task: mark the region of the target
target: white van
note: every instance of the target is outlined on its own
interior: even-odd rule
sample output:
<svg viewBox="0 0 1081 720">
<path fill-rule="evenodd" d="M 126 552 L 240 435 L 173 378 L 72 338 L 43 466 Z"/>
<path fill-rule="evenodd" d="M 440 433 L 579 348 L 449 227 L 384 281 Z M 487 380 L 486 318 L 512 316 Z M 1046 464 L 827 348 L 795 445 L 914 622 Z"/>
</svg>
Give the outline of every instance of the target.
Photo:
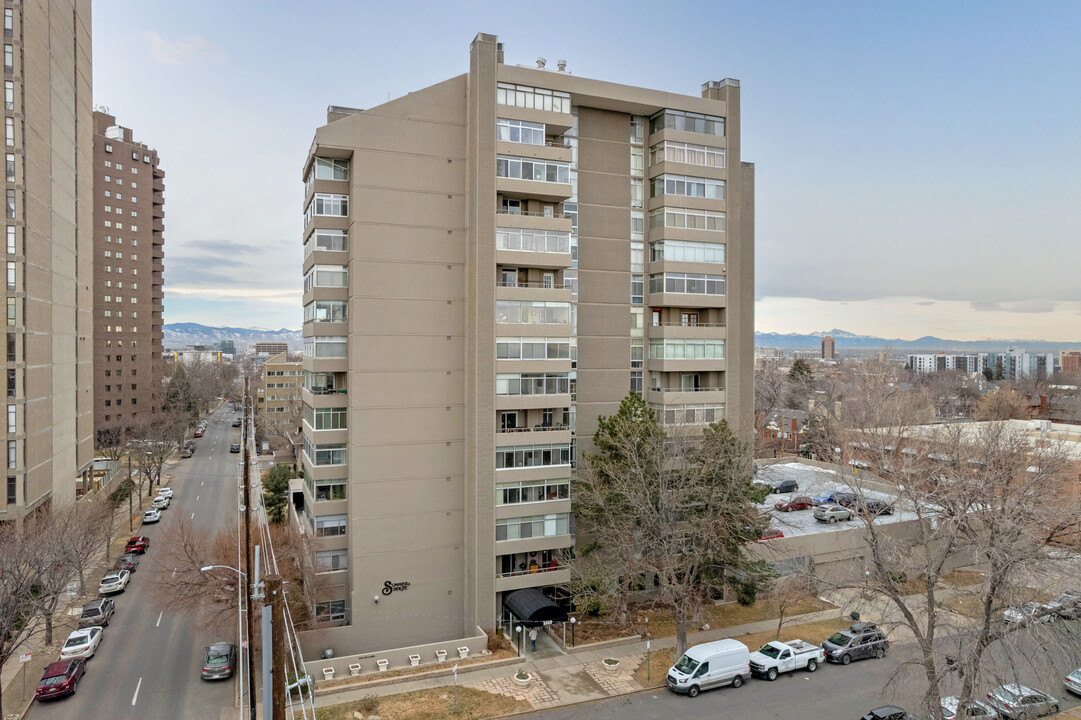
<svg viewBox="0 0 1081 720">
<path fill-rule="evenodd" d="M 690 647 L 668 672 L 665 684 L 673 691 L 695 697 L 702 691 L 728 684 L 738 688 L 750 674 L 750 654 L 748 646 L 731 638 Z"/>
</svg>

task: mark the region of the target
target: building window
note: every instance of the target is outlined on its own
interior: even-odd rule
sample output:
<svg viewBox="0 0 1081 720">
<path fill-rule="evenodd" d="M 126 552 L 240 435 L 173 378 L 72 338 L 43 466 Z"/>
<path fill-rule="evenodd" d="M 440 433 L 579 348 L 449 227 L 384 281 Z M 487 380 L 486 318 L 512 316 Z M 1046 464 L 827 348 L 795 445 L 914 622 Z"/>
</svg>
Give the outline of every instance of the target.
<svg viewBox="0 0 1081 720">
<path fill-rule="evenodd" d="M 630 368 L 642 368 L 644 363 L 644 339 L 640 338 L 632 338 L 630 348 Z"/>
<path fill-rule="evenodd" d="M 570 480 L 534 480 L 516 482 L 498 483 L 496 487 L 496 505 L 516 504 L 570 499 Z"/>
<path fill-rule="evenodd" d="M 644 191 L 644 182 L 642 178 L 632 178 L 630 180 L 630 187 L 631 195 L 630 204 L 632 208 L 642 208 L 644 203 L 643 195 Z"/>
<path fill-rule="evenodd" d="M 496 323 L 525 324 L 571 324 L 571 312 L 570 303 L 563 302 L 522 301 L 496 300 Z"/>
<path fill-rule="evenodd" d="M 631 210 L 631 239 L 634 241 L 643 241 L 644 239 L 645 226 L 644 213 L 640 210 Z"/>
<path fill-rule="evenodd" d="M 333 601 L 317 602 L 314 605 L 313 614 L 316 622 L 340 622 L 346 620 L 345 609 L 345 600 L 331 600 Z"/>
<path fill-rule="evenodd" d="M 563 231 L 552 231 L 512 228 L 496 228 L 496 249 L 504 250 L 530 252 L 561 253 L 565 254 L 570 252 L 570 233 Z"/>
<path fill-rule="evenodd" d="M 16 291 L 16 263 L 12 261 L 7 261 L 7 291 Z"/>
<path fill-rule="evenodd" d="M 342 514 L 338 515 L 316 516 L 315 521 L 316 537 L 332 537 L 345 535 L 347 530 L 347 515 Z"/>
<path fill-rule="evenodd" d="M 656 413 L 659 423 L 664 426 L 673 425 L 701 425 L 713 423 L 725 419 L 725 404 L 714 405 L 698 404 L 676 405 L 651 404 L 649 408 Z"/>
<path fill-rule="evenodd" d="M 676 175 L 666 173 L 654 177 L 651 182 L 651 197 L 658 197 L 668 195 L 725 200 L 725 181 L 713 179 Z"/>
<path fill-rule="evenodd" d="M 6 229 L 6 246 L 7 254 L 12 255 L 17 255 L 16 232 L 16 228 L 12 225 L 8 225 Z"/>
<path fill-rule="evenodd" d="M 667 207 L 651 211 L 650 216 L 650 228 L 671 227 L 706 230 L 717 232 L 726 232 L 726 213 L 700 210 Z"/>
<path fill-rule="evenodd" d="M 637 395 L 638 397 L 642 397 L 643 391 L 643 374 L 641 370 L 636 371 L 631 371 L 630 376 L 630 391 Z"/>
<path fill-rule="evenodd" d="M 644 149 L 641 147 L 631 146 L 630 151 L 630 173 L 632 176 L 641 177 L 644 173 Z"/>
<path fill-rule="evenodd" d="M 513 119 L 497 118 L 497 139 L 501 141 L 539 146 L 545 146 L 545 125 L 541 123 L 535 123 Z"/>
<path fill-rule="evenodd" d="M 9 297 L 7 300 L 7 322 L 8 326 L 12 326 L 16 325 L 16 298 Z"/>
<path fill-rule="evenodd" d="M 668 360 L 697 359 L 724 359 L 724 353 L 725 343 L 724 339 L 649 339 L 649 359 Z"/>
<path fill-rule="evenodd" d="M 726 168 L 726 149 L 701 145 L 670 141 L 656 144 L 650 148 L 650 166 L 663 162 L 675 162 L 706 167 L 721 168 Z"/>
<path fill-rule="evenodd" d="M 570 392 L 570 385 L 571 381 L 568 373 L 508 373 L 510 374 L 496 374 L 496 395 L 531 395 L 566 394 Z"/>
<path fill-rule="evenodd" d="M 496 449 L 496 469 L 500 470 L 530 467 L 539 467 L 565 465 L 570 465 L 570 445 L 551 444 L 538 445 L 502 447 Z"/>
<path fill-rule="evenodd" d="M 644 116 L 631 116 L 630 121 L 631 130 L 630 135 L 630 142 L 633 144 L 642 145 L 644 142 Z"/>
<path fill-rule="evenodd" d="M 343 217 L 348 217 L 348 205 L 349 199 L 348 195 L 317 193 L 308 208 L 314 216 Z"/>
<path fill-rule="evenodd" d="M 17 497 L 16 493 L 17 489 L 17 481 L 15 476 L 7 476 L 7 488 L 6 496 L 8 505 L 14 505 L 17 501 Z"/>
<path fill-rule="evenodd" d="M 330 444 L 316 445 L 305 438 L 304 445 L 304 450 L 312 464 L 316 466 L 324 466 L 343 465 L 347 463 L 347 451 L 345 443 L 337 444 Z"/>
<path fill-rule="evenodd" d="M 509 83 L 499 82 L 497 86 L 497 104 L 503 105 L 562 113 L 571 113 L 571 99 L 569 93 Z"/>
<path fill-rule="evenodd" d="M 690 273 L 659 273 L 650 275 L 650 293 L 661 293 L 698 294 L 720 296 L 725 295 L 725 276 L 721 275 Z"/>
<path fill-rule="evenodd" d="M 347 408 L 342 407 L 340 408 L 318 408 L 314 409 L 314 423 L 308 423 L 316 430 L 334 430 L 345 429 L 347 426 Z"/>
<path fill-rule="evenodd" d="M 345 265 L 314 265 L 304 276 L 304 292 L 306 293 L 317 287 L 348 287 L 348 271 Z"/>
<path fill-rule="evenodd" d="M 5 123 L 6 145 L 10 147 L 14 147 L 16 143 L 15 140 L 15 124 L 14 118 L 8 117 L 5 119 Z"/>
<path fill-rule="evenodd" d="M 343 479 L 335 480 L 323 480 L 315 481 L 314 496 L 316 501 L 337 501 L 346 499 L 346 490 L 347 482 Z"/>
<path fill-rule="evenodd" d="M 13 73 L 13 60 L 14 54 L 13 45 L 9 44 L 4 44 L 4 65 L 5 73 Z"/>
<path fill-rule="evenodd" d="M 640 273 L 631 273 L 631 298 L 630 302 L 633 304 L 642 304 L 644 300 L 644 275 Z"/>
<path fill-rule="evenodd" d="M 315 568 L 317 572 L 342 572 L 348 570 L 348 550 L 344 549 L 336 549 L 334 550 L 317 551 L 315 554 Z"/>
<path fill-rule="evenodd" d="M 565 162 L 539 160 L 507 156 L 497 156 L 496 177 L 562 183 L 570 183 L 570 164 Z"/>
<path fill-rule="evenodd" d="M 651 116 L 649 133 L 652 134 L 666 128 L 712 135 L 724 137 L 725 133 L 725 118 L 721 117 L 669 109 L 665 109 Z"/>
<path fill-rule="evenodd" d="M 325 158 L 317 157 L 314 162 L 315 168 L 315 178 L 319 180 L 328 180 L 345 181 L 349 180 L 349 159 Z"/>
<path fill-rule="evenodd" d="M 304 323 L 317 322 L 345 322 L 347 318 L 347 309 L 348 305 L 346 301 L 326 301 L 321 300 L 311 302 L 304 306 Z"/>
<path fill-rule="evenodd" d="M 305 244 L 305 257 L 314 251 L 344 252 L 348 250 L 348 232 L 343 230 L 316 229 Z"/>
<path fill-rule="evenodd" d="M 570 349 L 570 340 L 566 338 L 497 338 L 497 359 L 567 359 L 571 358 Z"/>
<path fill-rule="evenodd" d="M 725 243 L 703 243 L 686 241 L 664 240 L 650 243 L 650 261 L 655 262 L 665 260 L 672 261 L 702 263 L 725 264 Z"/>
<path fill-rule="evenodd" d="M 14 333 L 7 333 L 6 344 L 6 354 L 7 362 L 16 362 L 16 337 Z"/>
<path fill-rule="evenodd" d="M 502 541 L 524 539 L 539 537 L 548 537 L 570 534 L 570 513 L 559 513 L 544 515 L 496 520 L 496 541 Z"/>
<path fill-rule="evenodd" d="M 4 10 L 4 37 L 9 38 L 13 37 L 13 8 L 8 8 Z"/>
<path fill-rule="evenodd" d="M 15 111 L 15 98 L 14 83 L 11 81 L 5 81 L 5 109 L 9 111 Z"/>
<path fill-rule="evenodd" d="M 112 143 L 107 142 L 103 144 L 105 152 L 109 153 L 113 153 L 113 147 Z M 106 166 L 109 167 L 109 161 L 106 161 Z M 117 169 L 122 169 L 118 163 Z"/>
<path fill-rule="evenodd" d="M 8 433 L 16 433 L 16 405 L 12 404 L 8 404 L 7 409 L 7 418 Z"/>
</svg>

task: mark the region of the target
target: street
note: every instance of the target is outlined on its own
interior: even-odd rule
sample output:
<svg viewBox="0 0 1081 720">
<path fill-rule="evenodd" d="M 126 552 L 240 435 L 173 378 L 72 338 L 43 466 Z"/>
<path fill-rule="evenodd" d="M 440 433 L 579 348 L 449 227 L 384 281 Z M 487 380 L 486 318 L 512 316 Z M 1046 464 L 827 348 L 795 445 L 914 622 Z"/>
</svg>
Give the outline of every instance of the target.
<svg viewBox="0 0 1081 720">
<path fill-rule="evenodd" d="M 217 640 L 236 641 L 235 628 L 228 638 L 214 637 L 194 629 L 189 617 L 166 614 L 155 606 L 149 586 L 163 548 L 155 545 L 164 534 L 164 530 L 183 513 L 196 526 L 219 528 L 235 520 L 237 509 L 237 465 L 240 455 L 229 453 L 229 445 L 239 437 L 239 429 L 229 426 L 234 413 L 224 404 L 209 416 L 205 436 L 199 439 L 196 453 L 165 473 L 175 475 L 169 486 L 175 490 L 173 501 L 158 524 L 147 525 L 133 533 L 146 535 L 152 540 L 127 590 L 115 596 L 117 612 L 104 632 L 104 639 L 96 656 L 87 663 L 87 672 L 74 696 L 47 703 L 34 702 L 29 715 L 35 719 L 85 720 L 95 718 L 155 720 L 236 718 L 238 713 L 234 702 L 235 680 L 208 682 L 200 679 L 203 647 Z"/>
<path fill-rule="evenodd" d="M 805 720 L 813 718 L 827 720 L 856 720 L 872 708 L 886 704 L 896 704 L 915 714 L 924 686 L 917 677 L 886 688 L 890 675 L 903 663 L 915 661 L 918 656 L 914 642 L 894 645 L 885 659 L 855 662 L 848 666 L 825 664 L 816 672 L 797 671 L 780 677 L 774 682 L 752 679 L 738 689 L 724 687 L 706 692 L 693 699 L 661 688 L 586 704 L 531 713 L 521 716 L 533 720 L 567 720 L 585 718 L 592 720 L 730 718 L 745 720 Z M 1063 657 L 1056 667 L 1039 673 L 1030 668 L 1019 669 L 1021 681 L 1048 692 L 1058 699 L 1063 710 L 1081 705 L 1081 700 L 1066 692 L 1060 679 L 1080 661 L 1075 650 L 1072 658 Z M 947 692 L 958 693 L 961 683 L 952 677 L 944 686 Z"/>
</svg>

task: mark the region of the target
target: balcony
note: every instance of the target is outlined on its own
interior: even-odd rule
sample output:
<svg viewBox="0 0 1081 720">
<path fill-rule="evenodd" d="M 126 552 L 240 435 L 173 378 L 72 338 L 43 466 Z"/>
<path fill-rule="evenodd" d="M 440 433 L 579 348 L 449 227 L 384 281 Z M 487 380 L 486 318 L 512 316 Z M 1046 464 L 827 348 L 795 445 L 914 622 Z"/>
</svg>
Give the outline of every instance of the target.
<svg viewBox="0 0 1081 720">
<path fill-rule="evenodd" d="M 495 588 L 497 592 L 506 592 L 526 588 L 565 584 L 570 582 L 570 568 L 561 564 L 554 567 L 546 567 L 533 570 L 517 571 L 509 573 L 497 573 L 496 577 Z"/>
<path fill-rule="evenodd" d="M 723 308 L 727 306 L 727 295 L 696 294 L 653 292 L 647 294 L 646 304 L 652 307 L 684 307 L 707 308 Z"/>
<path fill-rule="evenodd" d="M 496 140 L 496 154 L 547 160 L 551 160 L 569 163 L 573 161 L 573 152 L 569 144 L 548 141 L 543 145 L 536 145 L 525 143 L 518 143 Z"/>
<path fill-rule="evenodd" d="M 496 394 L 496 410 L 522 410 L 569 407 L 573 402 L 573 396 L 569 393 L 554 393 L 550 394 Z"/>
<path fill-rule="evenodd" d="M 561 284 L 538 282 L 524 282 L 499 280 L 496 284 L 495 299 L 501 300 L 554 301 L 571 303 L 572 297 L 571 285 L 565 282 Z"/>
<path fill-rule="evenodd" d="M 497 427 L 495 443 L 496 447 L 505 447 L 528 444 L 559 443 L 570 443 L 573 435 L 571 428 L 565 425 L 553 425 L 549 426 L 538 425 L 531 427 L 504 429 Z"/>
<path fill-rule="evenodd" d="M 680 322 L 662 322 L 648 326 L 648 337 L 653 338 L 665 338 L 710 339 L 726 337 L 726 323 L 707 323 L 687 324 Z"/>
<path fill-rule="evenodd" d="M 726 400 L 726 389 L 724 385 L 715 387 L 709 386 L 702 386 L 695 388 L 646 388 L 645 400 L 650 403 L 666 405 L 679 405 L 717 403 L 724 404 Z"/>
</svg>

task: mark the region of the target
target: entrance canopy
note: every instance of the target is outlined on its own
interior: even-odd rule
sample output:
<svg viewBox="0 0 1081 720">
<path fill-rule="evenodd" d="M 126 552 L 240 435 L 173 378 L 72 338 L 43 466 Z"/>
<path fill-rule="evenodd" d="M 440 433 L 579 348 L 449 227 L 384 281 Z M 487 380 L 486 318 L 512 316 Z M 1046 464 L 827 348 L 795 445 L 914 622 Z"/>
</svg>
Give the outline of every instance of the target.
<svg viewBox="0 0 1081 720">
<path fill-rule="evenodd" d="M 504 607 L 508 610 L 526 626 L 542 625 L 548 623 L 568 621 L 567 612 L 554 603 L 541 592 L 534 588 L 526 588 L 504 595 L 503 600 Z"/>
</svg>

